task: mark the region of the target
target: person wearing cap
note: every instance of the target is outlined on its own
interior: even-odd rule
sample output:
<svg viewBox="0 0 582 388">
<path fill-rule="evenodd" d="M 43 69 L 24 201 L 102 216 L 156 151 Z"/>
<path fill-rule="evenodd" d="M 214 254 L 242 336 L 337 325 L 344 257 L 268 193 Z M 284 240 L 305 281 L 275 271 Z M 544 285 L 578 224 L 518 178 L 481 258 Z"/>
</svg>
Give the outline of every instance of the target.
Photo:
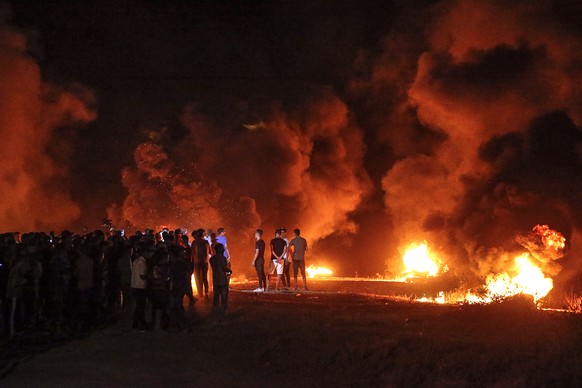
<svg viewBox="0 0 582 388">
<path fill-rule="evenodd" d="M 282 239 L 281 234 L 281 230 L 277 229 L 275 232 L 275 238 L 271 240 L 270 244 L 271 254 L 271 259 L 274 265 L 276 276 L 276 283 L 275 290 L 278 291 L 284 269 L 284 261 L 283 257 L 287 250 L 287 243 Z"/>
</svg>

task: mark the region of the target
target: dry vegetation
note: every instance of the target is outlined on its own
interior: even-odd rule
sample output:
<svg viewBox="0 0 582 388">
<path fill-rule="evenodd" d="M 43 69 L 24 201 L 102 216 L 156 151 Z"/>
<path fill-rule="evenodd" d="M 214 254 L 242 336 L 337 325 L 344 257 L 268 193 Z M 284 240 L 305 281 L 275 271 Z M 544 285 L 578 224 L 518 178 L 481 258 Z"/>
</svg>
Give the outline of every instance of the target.
<svg viewBox="0 0 582 388">
<path fill-rule="evenodd" d="M 573 313 L 579 314 L 582 313 L 582 295 L 577 294 L 573 292 L 569 292 L 571 293 L 565 295 L 565 302 L 567 310 Z"/>
</svg>

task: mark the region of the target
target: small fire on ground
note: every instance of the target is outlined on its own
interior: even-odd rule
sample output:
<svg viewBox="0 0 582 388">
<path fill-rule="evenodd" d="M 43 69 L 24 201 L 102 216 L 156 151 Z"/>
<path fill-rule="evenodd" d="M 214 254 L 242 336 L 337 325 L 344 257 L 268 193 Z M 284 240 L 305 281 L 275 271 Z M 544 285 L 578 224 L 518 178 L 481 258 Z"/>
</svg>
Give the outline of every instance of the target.
<svg viewBox="0 0 582 388">
<path fill-rule="evenodd" d="M 314 265 L 309 265 L 306 269 L 307 277 L 309 278 L 324 277 L 330 277 L 333 275 L 333 271 L 327 268 L 318 266 L 319 267 L 315 267 Z"/>
</svg>

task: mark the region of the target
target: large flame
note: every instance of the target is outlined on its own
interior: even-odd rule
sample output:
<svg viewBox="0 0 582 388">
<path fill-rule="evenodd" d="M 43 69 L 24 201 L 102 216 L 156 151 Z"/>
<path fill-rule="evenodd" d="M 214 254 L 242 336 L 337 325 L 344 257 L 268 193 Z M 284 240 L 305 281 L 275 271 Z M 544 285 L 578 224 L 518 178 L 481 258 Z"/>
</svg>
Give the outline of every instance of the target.
<svg viewBox="0 0 582 388">
<path fill-rule="evenodd" d="M 306 268 L 307 277 L 311 278 L 320 277 L 328 277 L 332 276 L 333 272 L 333 271 L 327 268 L 323 267 L 316 267 L 312 265 L 311 265 Z"/>
<path fill-rule="evenodd" d="M 511 272 L 515 274 L 512 276 L 507 272 L 488 276 L 486 286 L 487 291 L 486 302 L 496 299 L 509 297 L 520 294 L 532 295 L 535 303 L 545 296 L 550 292 L 553 287 L 553 280 L 545 276 L 541 269 L 532 262 L 528 253 L 524 253 L 514 259 L 515 268 Z"/>
<path fill-rule="evenodd" d="M 553 289 L 553 280 L 544 269 L 550 268 L 549 264 L 562 256 L 566 241 L 563 235 L 557 231 L 553 230 L 547 225 L 537 225 L 527 234 L 517 236 L 516 241 L 529 251 L 516 256 L 510 263 L 503 272 L 489 274 L 486 278 L 484 286 L 484 292 L 479 293 L 471 292 L 452 292 L 449 296 L 441 292 L 437 298 L 430 298 L 424 297 L 416 300 L 421 302 L 448 303 L 487 303 L 522 294 L 532 296 L 536 304 Z M 423 272 L 436 275 L 439 271 L 436 262 L 430 258 L 428 246 L 424 243 L 412 246 L 405 254 L 403 258 L 408 272 Z"/>
<path fill-rule="evenodd" d="M 405 274 L 410 275 L 417 275 L 436 276 L 439 272 L 439 266 L 436 261 L 430 256 L 428 246 L 426 242 L 419 244 L 411 244 L 410 246 L 404 254 L 402 258 L 405 268 Z"/>
</svg>

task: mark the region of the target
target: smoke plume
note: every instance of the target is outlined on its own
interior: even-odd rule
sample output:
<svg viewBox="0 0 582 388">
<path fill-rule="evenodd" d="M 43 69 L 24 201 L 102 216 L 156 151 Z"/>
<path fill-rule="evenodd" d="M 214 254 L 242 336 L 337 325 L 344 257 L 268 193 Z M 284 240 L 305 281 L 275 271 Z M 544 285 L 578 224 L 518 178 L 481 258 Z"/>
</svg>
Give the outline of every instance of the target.
<svg viewBox="0 0 582 388">
<path fill-rule="evenodd" d="M 513 234 L 529 230 L 534 224 L 547 223 L 570 238 L 580 230 L 581 209 L 577 193 L 582 182 L 580 114 L 582 75 L 579 69 L 582 41 L 579 27 L 567 16 L 568 8 L 552 2 L 501 2 L 455 1 L 441 3 L 433 9 L 433 22 L 427 30 L 429 48 L 418 57 L 416 73 L 408 91 L 408 101 L 420 123 L 444 136 L 427 151 L 411 153 L 397 161 L 382 179 L 386 206 L 398 229 L 397 237 L 402 244 L 412 240 L 426 239 L 437 242 L 459 264 L 480 258 L 483 248 L 516 249 Z"/>
<path fill-rule="evenodd" d="M 168 223 L 176 227 L 224 227 L 237 237 L 232 240 L 249 241 L 255 228 L 262 227 L 268 240 L 276 227 L 300 228 L 305 236 L 313 241 L 335 232 L 353 232 L 357 227 L 349 216 L 358 206 L 369 187 L 369 180 L 362 164 L 365 149 L 361 130 L 350 122 L 348 107 L 328 89 L 288 111 L 275 107 L 264 113 L 258 122 L 245 122 L 238 118 L 217 121 L 205 116 L 192 105 L 184 111 L 182 122 L 189 132 L 177 145 L 157 144 L 151 141 L 141 144 L 135 151 L 135 166 L 124 169 L 122 182 L 128 191 L 120 216 L 136 227 L 154 227 Z"/>
<path fill-rule="evenodd" d="M 8 12 L 4 8 L 0 13 L 0 136 L 2 140 L 3 166 L 0 176 L 0 200 L 2 207 L 0 214 L 0 227 L 4 230 L 18 230 L 25 231 L 68 227 L 80 214 L 80 209 L 68 194 L 67 170 L 67 155 L 62 154 L 67 140 L 60 136 L 58 129 L 76 127 L 95 119 L 95 114 L 90 107 L 94 101 L 91 93 L 79 86 L 64 87 L 43 81 L 39 67 L 28 51 L 26 36 L 8 25 Z"/>
</svg>

